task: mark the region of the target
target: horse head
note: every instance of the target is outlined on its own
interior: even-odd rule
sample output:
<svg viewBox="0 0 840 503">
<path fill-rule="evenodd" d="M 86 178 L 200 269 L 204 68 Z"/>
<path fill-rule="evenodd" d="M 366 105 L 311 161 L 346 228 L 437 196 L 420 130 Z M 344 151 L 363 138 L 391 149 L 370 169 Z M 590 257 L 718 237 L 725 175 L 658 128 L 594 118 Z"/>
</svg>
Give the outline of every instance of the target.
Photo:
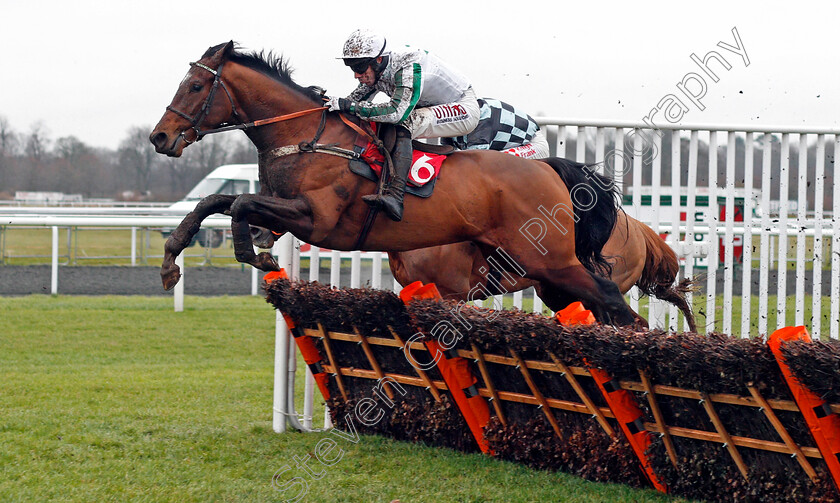
<svg viewBox="0 0 840 503">
<path fill-rule="evenodd" d="M 223 65 L 234 49 L 234 41 L 208 48 L 200 60 L 190 64 L 191 68 L 180 84 L 176 93 L 166 112 L 149 136 L 157 152 L 172 157 L 180 157 L 184 148 L 201 138 L 201 129 L 210 129 L 238 119 L 233 96 L 222 78 Z"/>
</svg>

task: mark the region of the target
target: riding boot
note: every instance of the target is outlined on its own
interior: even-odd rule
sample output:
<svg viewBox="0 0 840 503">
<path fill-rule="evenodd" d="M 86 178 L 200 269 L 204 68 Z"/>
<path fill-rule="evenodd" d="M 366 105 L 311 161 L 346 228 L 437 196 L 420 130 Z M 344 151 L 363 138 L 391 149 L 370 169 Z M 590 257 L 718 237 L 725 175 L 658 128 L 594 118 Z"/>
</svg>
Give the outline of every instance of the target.
<svg viewBox="0 0 840 503">
<path fill-rule="evenodd" d="M 406 129 L 398 126 L 396 145 L 392 157 L 394 165 L 395 176 L 386 182 L 381 194 L 374 194 L 363 196 L 363 200 L 368 204 L 375 207 L 382 207 L 389 218 L 398 222 L 402 220 L 404 195 L 408 175 L 412 159 L 412 146 L 410 134 Z"/>
</svg>

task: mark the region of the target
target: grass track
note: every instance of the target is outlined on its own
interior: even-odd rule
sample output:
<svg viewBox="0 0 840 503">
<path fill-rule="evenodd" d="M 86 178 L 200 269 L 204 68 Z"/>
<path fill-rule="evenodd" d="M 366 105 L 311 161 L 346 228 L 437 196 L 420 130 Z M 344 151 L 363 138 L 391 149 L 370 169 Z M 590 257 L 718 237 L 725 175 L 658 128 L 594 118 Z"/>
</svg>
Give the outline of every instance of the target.
<svg viewBox="0 0 840 503">
<path fill-rule="evenodd" d="M 271 430 L 274 312 L 260 297 L 189 297 L 184 313 L 173 313 L 170 299 L 145 297 L 30 297 L 0 298 L 0 502 L 134 502 L 281 501 L 292 496 L 271 487 L 272 475 L 288 464 L 282 482 L 297 476 L 309 481 L 304 502 L 388 502 L 398 497 L 403 502 L 565 501 L 572 502 L 641 502 L 680 501 L 650 491 L 590 482 L 563 474 L 543 472 L 489 458 L 367 436 L 356 444 L 338 439 L 343 456 L 334 466 L 323 468 L 313 459 L 309 464 L 321 478 L 317 481 L 295 466 L 294 456 L 304 459 L 328 433 L 277 435 Z"/>
</svg>

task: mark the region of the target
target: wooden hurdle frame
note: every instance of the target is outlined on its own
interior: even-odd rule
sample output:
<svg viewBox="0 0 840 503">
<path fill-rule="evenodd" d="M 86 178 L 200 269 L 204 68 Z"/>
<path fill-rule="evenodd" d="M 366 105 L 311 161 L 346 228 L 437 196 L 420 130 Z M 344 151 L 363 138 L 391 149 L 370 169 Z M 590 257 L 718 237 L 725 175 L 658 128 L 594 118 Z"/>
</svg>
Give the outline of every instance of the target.
<svg viewBox="0 0 840 503">
<path fill-rule="evenodd" d="M 444 379 L 433 379 L 422 369 L 414 365 L 414 375 L 391 372 L 377 360 L 373 348 L 400 351 L 417 351 L 433 357 L 437 349 L 426 341 L 405 341 L 391 325 L 377 336 L 367 335 L 354 326 L 351 331 L 331 331 L 318 321 L 317 328 L 296 326 L 295 341 L 319 341 L 324 349 L 321 366 L 340 391 L 345 401 L 348 397 L 343 380 L 350 377 L 380 381 L 385 377 L 403 385 L 424 388 L 437 403 L 445 392 L 452 395 L 471 429 L 477 445 L 485 453 L 493 454 L 482 434 L 491 412 L 504 426 L 509 423 L 504 404 L 513 403 L 534 406 L 545 416 L 558 439 L 564 439 L 564 434 L 554 412 L 563 411 L 589 416 L 610 437 L 615 437 L 620 430 L 632 445 L 632 435 L 659 435 L 671 464 L 676 468 L 681 464 L 673 439 L 681 437 L 723 446 L 745 481 L 750 481 L 750 469 L 741 453 L 744 448 L 792 456 L 812 483 L 818 481 L 819 475 L 811 461 L 824 460 L 836 485 L 839 479 L 831 470 L 831 461 L 820 446 L 799 445 L 778 417 L 778 412 L 800 412 L 796 401 L 765 398 L 755 383 L 749 383 L 742 394 L 715 393 L 654 383 L 644 371 L 639 371 L 639 380 L 613 380 L 599 376 L 601 369 L 568 365 L 550 351 L 545 351 L 545 359 L 526 359 L 510 347 L 507 354 L 488 354 L 473 343 L 468 348 L 448 349 L 439 363 L 460 358 L 469 363 L 461 366 L 475 385 L 464 387 L 464 379 L 457 383 L 443 371 Z M 758 409 L 778 436 L 778 441 L 729 434 L 715 407 L 720 404 Z M 667 424 L 660 403 L 664 396 L 695 401 L 701 405 L 714 429 L 707 430 Z M 607 394 L 621 391 L 634 403 L 643 399 L 653 418 L 632 417 L 628 429 Z M 496 386 L 489 365 L 500 365 L 518 370 L 530 393 L 505 391 Z M 342 365 L 341 358 L 332 348 L 336 341 L 355 343 L 361 347 L 369 365 L 368 369 Z M 565 380 L 577 396 L 577 400 L 560 399 L 551 390 L 540 386 L 534 377 L 533 372 L 554 374 Z M 665 493 L 668 489 L 657 477 L 647 460 L 644 447 L 635 449 L 641 465 L 653 487 Z M 588 379 L 598 381 L 603 397 L 585 391 L 582 381 Z M 408 305 L 417 293 L 417 288 L 406 288 L 401 296 Z M 825 413 L 836 417 L 840 410 L 840 404 L 824 404 Z M 427 289 L 419 298 L 434 298 Z M 481 406 L 489 413 L 482 416 Z M 619 422 L 618 430 L 611 421 Z M 606 381 L 611 389 L 603 389 Z M 598 405 L 598 401 L 606 401 L 606 405 Z M 460 391 L 463 400 L 456 396 Z"/>
</svg>

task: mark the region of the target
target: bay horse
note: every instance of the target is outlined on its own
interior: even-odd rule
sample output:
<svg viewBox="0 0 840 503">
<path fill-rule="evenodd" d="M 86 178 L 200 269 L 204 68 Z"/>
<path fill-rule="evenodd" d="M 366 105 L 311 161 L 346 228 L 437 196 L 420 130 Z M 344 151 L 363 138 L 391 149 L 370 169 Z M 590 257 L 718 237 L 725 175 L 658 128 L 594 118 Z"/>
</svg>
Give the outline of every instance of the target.
<svg viewBox="0 0 840 503">
<path fill-rule="evenodd" d="M 622 293 L 626 293 L 635 285 L 644 294 L 670 303 L 678 308 L 684 315 L 690 331 L 696 332 L 696 321 L 686 295 L 693 287 L 693 282 L 687 278 L 677 283 L 679 268 L 678 256 L 670 247 L 652 228 L 621 211 L 618 215 L 616 224 L 601 252 L 612 267 L 609 276 Z M 394 277 L 403 287 L 415 281 L 435 284 L 444 299 L 459 301 L 483 300 L 495 294 L 519 291 L 534 286 L 541 297 L 540 285 L 531 279 L 509 274 L 503 281 L 501 274 L 492 279 L 493 269 L 475 245 L 469 242 L 456 243 L 400 252 L 389 252 L 389 266 Z"/>
<path fill-rule="evenodd" d="M 676 253 L 653 229 L 623 212 L 618 213 L 616 224 L 601 252 L 611 267 L 608 278 L 616 283 L 621 293 L 626 293 L 635 285 L 643 294 L 671 303 L 683 313 L 691 332 L 696 332 L 696 319 L 685 295 L 695 287 L 689 278 L 678 282 L 679 262 Z M 433 282 L 444 299 L 456 301 L 468 301 L 483 300 L 493 295 L 516 292 L 533 286 L 540 296 L 540 285 L 534 281 L 517 275 L 502 275 L 496 272 L 474 244 L 469 241 L 399 252 L 388 252 L 390 270 L 397 281 L 403 286 L 418 281 L 428 284 Z M 271 248 L 279 235 L 258 227 L 251 227 L 254 244 L 261 248 Z"/>
<path fill-rule="evenodd" d="M 501 249 L 510 256 L 526 277 L 540 284 L 543 300 L 550 309 L 558 310 L 575 301 L 581 301 L 601 323 L 624 325 L 647 322 L 636 317 L 614 283 L 586 269 L 576 254 L 576 247 L 587 246 L 589 258 L 605 264 L 596 235 L 613 227 L 618 209 L 614 196 L 580 175 L 571 189 L 582 188 L 611 207 L 611 214 L 583 210 L 573 203 L 569 188 L 558 175 L 558 166 L 492 151 L 464 151 L 451 154 L 431 196 L 425 199 L 410 197 L 405 200 L 405 217 L 400 223 L 378 217 L 361 245 L 356 245 L 369 211 L 360 196 L 375 192 L 376 184 L 352 173 L 341 153 L 351 151 L 358 133 L 335 113 L 327 113 L 320 95 L 293 82 L 285 59 L 237 51 L 232 41 L 209 48 L 191 67 L 149 138 L 158 153 L 176 157 L 209 130 L 242 129 L 259 151 L 260 194 L 208 197 L 172 233 L 165 244 L 161 275 L 164 288 L 172 288 L 181 276 L 174 259 L 190 242 L 205 217 L 215 212 L 230 212 L 236 259 L 262 270 L 279 269 L 270 253 L 255 254 L 249 228 L 252 224 L 278 232 L 289 232 L 307 243 L 336 250 L 402 251 L 464 241 L 473 242 L 485 257 Z M 522 228 L 540 222 L 542 233 L 540 242 Z M 575 234 L 575 223 L 578 218 L 588 218 L 587 232 Z"/>
</svg>

